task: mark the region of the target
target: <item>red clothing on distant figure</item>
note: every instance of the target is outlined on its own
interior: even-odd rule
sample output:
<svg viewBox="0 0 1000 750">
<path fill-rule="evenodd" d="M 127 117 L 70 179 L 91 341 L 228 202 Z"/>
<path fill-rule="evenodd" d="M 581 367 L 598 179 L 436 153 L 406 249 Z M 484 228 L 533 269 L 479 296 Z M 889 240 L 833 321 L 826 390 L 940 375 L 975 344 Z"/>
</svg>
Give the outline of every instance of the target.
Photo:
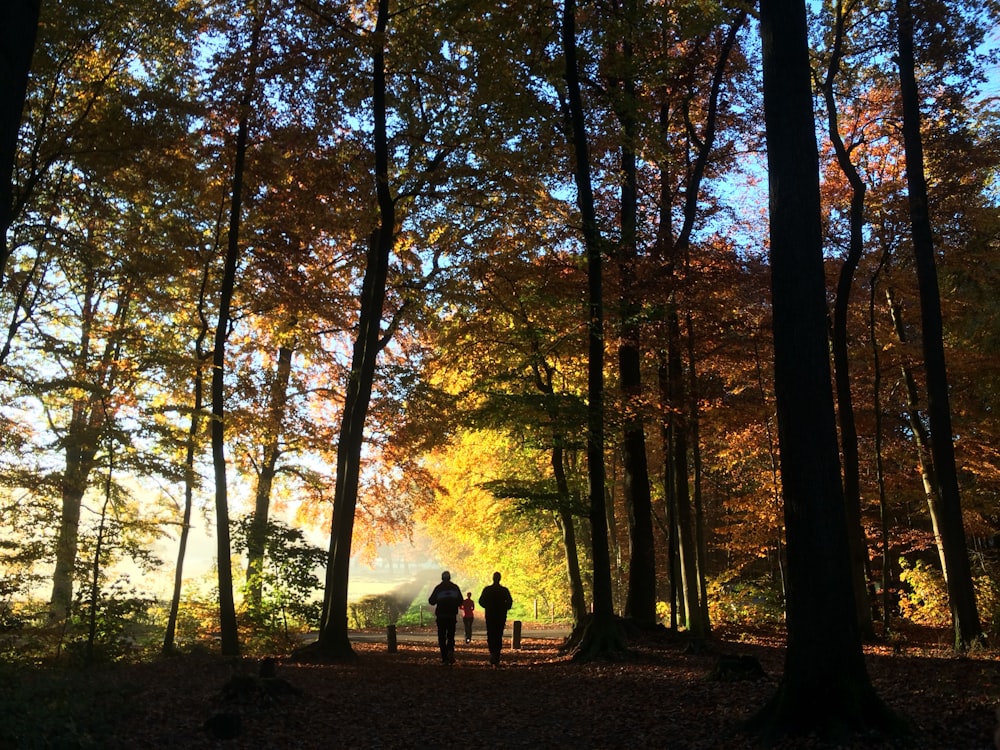
<svg viewBox="0 0 1000 750">
<path fill-rule="evenodd" d="M 463 618 L 472 618 L 475 607 L 474 601 L 470 598 L 465 598 L 460 606 L 463 614 Z"/>
</svg>

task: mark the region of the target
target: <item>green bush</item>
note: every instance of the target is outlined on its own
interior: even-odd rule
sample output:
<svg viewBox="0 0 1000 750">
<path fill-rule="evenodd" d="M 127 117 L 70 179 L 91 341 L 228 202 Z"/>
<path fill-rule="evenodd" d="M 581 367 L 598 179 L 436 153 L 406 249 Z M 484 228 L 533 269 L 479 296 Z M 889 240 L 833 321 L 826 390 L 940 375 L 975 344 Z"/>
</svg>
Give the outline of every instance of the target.
<svg viewBox="0 0 1000 750">
<path fill-rule="evenodd" d="M 713 625 L 737 625 L 778 624 L 784 622 L 784 607 L 782 593 L 777 583 L 769 578 L 745 580 L 734 578 L 712 580 L 708 584 L 709 617 Z"/>
<path fill-rule="evenodd" d="M 951 618 L 947 589 L 941 572 L 929 565 L 919 560 L 912 564 L 906 558 L 900 558 L 900 584 L 899 606 L 901 616 L 914 623 L 936 627 L 945 627 L 950 624 Z"/>
<path fill-rule="evenodd" d="M 402 613 L 400 605 L 396 598 L 389 594 L 367 596 L 349 605 L 349 614 L 348 623 L 350 628 L 359 629 L 382 627 L 397 624 Z"/>
</svg>

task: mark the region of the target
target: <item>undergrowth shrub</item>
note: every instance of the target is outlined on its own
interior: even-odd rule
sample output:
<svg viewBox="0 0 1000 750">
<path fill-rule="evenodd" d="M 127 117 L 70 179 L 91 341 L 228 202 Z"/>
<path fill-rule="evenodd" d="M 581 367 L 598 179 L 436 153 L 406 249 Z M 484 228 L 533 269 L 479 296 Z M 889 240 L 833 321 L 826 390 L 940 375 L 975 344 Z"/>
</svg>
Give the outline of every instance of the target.
<svg viewBox="0 0 1000 750">
<path fill-rule="evenodd" d="M 779 586 L 769 578 L 746 579 L 725 578 L 709 581 L 708 586 L 709 617 L 713 625 L 734 625 L 779 624 L 784 621 L 784 607 L 782 593 Z"/>
<path fill-rule="evenodd" d="M 951 620 L 948 594 L 944 580 L 940 571 L 922 561 L 911 562 L 904 558 L 900 558 L 900 584 L 899 609 L 902 617 L 916 624 L 938 627 L 947 627 Z"/>
</svg>

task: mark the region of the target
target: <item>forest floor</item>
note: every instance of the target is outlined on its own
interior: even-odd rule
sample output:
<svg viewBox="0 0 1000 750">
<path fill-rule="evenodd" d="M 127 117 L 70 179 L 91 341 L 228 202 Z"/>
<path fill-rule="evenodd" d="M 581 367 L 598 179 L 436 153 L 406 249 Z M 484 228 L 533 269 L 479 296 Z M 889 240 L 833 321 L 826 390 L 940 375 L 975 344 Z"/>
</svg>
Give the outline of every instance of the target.
<svg viewBox="0 0 1000 750">
<path fill-rule="evenodd" d="M 385 643 L 354 643 L 358 658 L 343 664 L 301 664 L 278 655 L 275 679 L 259 679 L 257 660 L 236 661 L 209 655 L 186 655 L 137 664 L 109 666 L 87 677 L 90 714 L 72 717 L 74 742 L 58 741 L 59 727 L 34 727 L 39 735 L 0 743 L 0 748 L 93 747 L 117 750 L 226 748 L 252 750 L 379 748 L 657 748 L 734 750 L 755 747 L 751 739 L 739 733 L 739 726 L 773 695 L 783 668 L 784 644 L 781 632 L 717 634 L 705 649 L 693 653 L 684 638 L 665 632 L 632 639 L 630 659 L 578 664 L 559 652 L 559 640 L 526 638 L 516 652 L 506 643 L 501 667 L 490 667 L 484 641 L 459 645 L 455 665 L 443 665 L 433 643 L 401 642 L 396 653 L 389 653 Z M 957 750 L 992 749 L 996 706 L 1000 701 L 1000 657 L 989 650 L 959 659 L 950 652 L 948 631 L 913 630 L 901 646 L 866 648 L 866 663 L 877 693 L 914 728 L 906 742 L 854 741 L 852 748 L 896 747 Z M 753 656 L 766 673 L 756 680 L 722 681 L 709 678 L 722 655 Z M 809 737 L 781 742 L 776 748 L 832 747 Z M 239 731 L 234 739 L 218 739 L 212 732 Z"/>
</svg>

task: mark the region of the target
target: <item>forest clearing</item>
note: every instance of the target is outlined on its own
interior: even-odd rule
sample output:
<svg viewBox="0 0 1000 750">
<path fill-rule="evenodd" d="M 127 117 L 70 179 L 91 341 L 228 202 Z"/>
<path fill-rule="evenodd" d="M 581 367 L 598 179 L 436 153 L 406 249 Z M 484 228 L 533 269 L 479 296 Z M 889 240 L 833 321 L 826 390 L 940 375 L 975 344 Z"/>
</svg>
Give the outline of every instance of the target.
<svg viewBox="0 0 1000 750">
<path fill-rule="evenodd" d="M 742 750 L 756 745 L 737 732 L 740 722 L 766 703 L 782 673 L 784 634 L 775 630 L 719 634 L 702 652 L 691 652 L 687 639 L 664 632 L 632 639 L 628 658 L 584 664 L 572 663 L 551 639 L 526 639 L 519 650 L 505 649 L 501 668 L 490 668 L 483 640 L 459 646 L 455 666 L 442 666 L 433 643 L 401 643 L 397 653 L 388 653 L 384 643 L 356 643 L 357 659 L 342 663 L 301 664 L 279 655 L 275 678 L 289 689 L 271 692 L 250 681 L 234 692 L 233 675 L 257 675 L 257 660 L 239 662 L 214 655 L 185 655 L 135 664 L 120 664 L 85 673 L 21 674 L 22 695 L 34 695 L 40 705 L 5 711 L 0 748 L 93 747 L 112 749 L 229 748 L 245 750 L 478 747 L 483 748 L 668 748 L 680 750 Z M 994 708 L 1000 700 L 1000 666 L 993 651 L 955 658 L 947 631 L 914 627 L 896 647 L 866 647 L 867 666 L 878 691 L 914 727 L 911 738 L 893 743 L 855 739 L 851 748 L 900 747 L 928 750 L 993 750 Z M 711 677 L 722 654 L 754 657 L 767 676 L 750 680 L 716 680 Z M 239 736 L 220 741 L 204 724 L 217 714 L 240 716 Z M 775 748 L 835 748 L 806 736 L 776 744 Z"/>
</svg>

